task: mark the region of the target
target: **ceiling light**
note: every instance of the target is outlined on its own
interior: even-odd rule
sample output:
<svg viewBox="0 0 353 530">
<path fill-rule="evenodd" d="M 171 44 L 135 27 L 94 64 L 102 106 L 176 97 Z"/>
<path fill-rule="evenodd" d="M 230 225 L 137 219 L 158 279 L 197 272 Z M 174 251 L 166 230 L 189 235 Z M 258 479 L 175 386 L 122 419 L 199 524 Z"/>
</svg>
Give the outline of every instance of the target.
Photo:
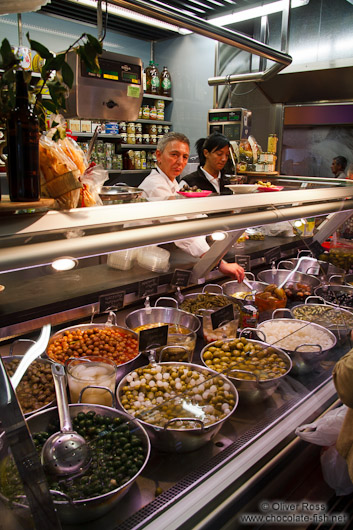
<svg viewBox="0 0 353 530">
<path fill-rule="evenodd" d="M 271 3 L 253 8 L 247 9 L 242 11 L 234 12 L 231 14 L 218 17 L 209 20 L 210 23 L 216 26 L 220 27 L 264 16 L 283 11 L 287 4 L 287 0 L 279 0 Z M 300 7 L 309 3 L 309 0 L 291 0 L 291 8 Z"/>
<path fill-rule="evenodd" d="M 148 25 L 175 32 L 184 35 L 193 33 L 192 32 L 184 28 L 179 27 L 138 13 L 134 11 L 121 7 L 114 5 L 108 3 L 107 8 L 108 13 L 121 17 Z M 80 4 L 97 9 L 97 0 L 70 0 L 71 2 Z M 102 2 L 102 9 L 105 10 L 105 2 Z"/>
<path fill-rule="evenodd" d="M 66 257 L 64 258 L 59 258 L 53 261 L 51 267 L 57 271 L 67 271 L 72 269 L 76 267 L 78 262 L 74 258 Z"/>
<path fill-rule="evenodd" d="M 220 231 L 216 231 L 211 234 L 211 236 L 213 241 L 221 241 L 225 239 L 226 235 L 224 232 Z"/>
</svg>

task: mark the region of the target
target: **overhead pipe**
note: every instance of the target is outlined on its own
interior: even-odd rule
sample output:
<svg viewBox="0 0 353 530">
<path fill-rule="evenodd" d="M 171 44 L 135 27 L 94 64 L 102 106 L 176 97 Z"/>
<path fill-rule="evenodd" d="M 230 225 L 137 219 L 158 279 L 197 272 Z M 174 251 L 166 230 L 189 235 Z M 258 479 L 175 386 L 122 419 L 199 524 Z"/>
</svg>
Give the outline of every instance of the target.
<svg viewBox="0 0 353 530">
<path fill-rule="evenodd" d="M 240 83 L 253 82 L 264 82 L 278 73 L 291 63 L 292 59 L 288 54 L 289 21 L 290 17 L 290 4 L 291 0 L 287 0 L 284 8 L 282 14 L 281 39 L 281 52 L 277 52 L 285 54 L 290 60 L 288 64 L 281 63 L 278 61 L 268 69 L 257 72 L 253 72 L 223 76 L 216 76 L 208 79 L 208 84 L 211 86 L 227 85 Z"/>
<path fill-rule="evenodd" d="M 280 64 L 283 68 L 291 64 L 292 58 L 287 54 L 269 47 L 269 46 L 247 36 L 231 30 L 217 27 L 199 17 L 192 15 L 187 16 L 179 13 L 173 13 L 169 10 L 161 6 L 151 5 L 148 1 L 142 0 L 106 0 L 111 4 L 138 12 L 143 15 L 152 17 L 159 20 L 185 28 L 191 31 L 221 42 L 225 44 L 239 48 L 245 51 L 273 61 Z"/>
</svg>

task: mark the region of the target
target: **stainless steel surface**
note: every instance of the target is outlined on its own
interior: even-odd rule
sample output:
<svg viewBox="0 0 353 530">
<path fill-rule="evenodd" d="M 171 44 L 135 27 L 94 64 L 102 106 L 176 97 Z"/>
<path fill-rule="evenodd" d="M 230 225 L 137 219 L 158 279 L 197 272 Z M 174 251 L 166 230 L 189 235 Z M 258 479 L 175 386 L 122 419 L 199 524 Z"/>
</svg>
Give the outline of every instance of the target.
<svg viewBox="0 0 353 530">
<path fill-rule="evenodd" d="M 149 416 L 153 417 L 153 413 L 156 412 L 156 407 L 149 409 L 142 409 L 141 413 L 136 413 L 136 419 L 141 423 L 148 433 L 152 446 L 159 450 L 174 453 L 183 453 L 197 450 L 212 440 L 220 430 L 223 424 L 235 411 L 238 405 L 238 393 L 235 387 L 224 375 L 216 373 L 207 367 L 202 367 L 196 364 L 188 363 L 165 362 L 160 365 L 164 367 L 177 368 L 183 365 L 188 369 L 203 373 L 207 372 L 207 379 L 211 379 L 220 377 L 223 383 L 230 386 L 229 392 L 233 395 L 235 403 L 231 410 L 220 420 L 216 421 L 209 425 L 205 425 L 203 421 L 198 419 L 191 413 L 189 418 L 180 418 L 172 417 L 168 423 L 163 427 L 156 425 L 149 421 Z M 126 412 L 127 412 L 122 403 L 123 391 L 128 375 L 118 383 L 117 394 L 119 406 Z M 170 399 L 165 399 L 163 406 L 173 406 L 174 399 L 171 395 Z M 175 429 L 173 425 L 177 418 L 186 423 L 185 427 L 175 426 Z M 189 391 L 187 390 L 181 394 L 181 398 L 187 400 Z M 189 427 L 191 421 L 200 423 L 198 427 Z M 195 380 L 194 389 L 200 385 Z M 194 396 L 194 392 L 191 389 L 191 400 Z M 154 366 L 158 366 L 157 362 Z"/>
<path fill-rule="evenodd" d="M 84 528 L 92 530 L 88 522 L 103 516 L 117 504 L 126 494 L 145 467 L 150 456 L 150 442 L 147 434 L 144 428 L 135 420 L 121 411 L 116 410 L 112 408 L 100 405 L 80 404 L 70 404 L 69 408 L 71 419 L 75 418 L 79 412 L 86 412 L 91 411 L 112 418 L 121 418 L 134 432 L 143 442 L 146 454 L 145 460 L 138 472 L 127 482 L 123 485 L 107 493 L 97 496 L 81 500 L 61 499 L 55 496 L 54 504 L 57 511 L 62 522 L 71 525 L 86 523 Z M 57 420 L 58 416 L 58 412 L 57 408 L 51 408 L 31 416 L 27 421 L 29 429 L 32 433 L 46 431 L 49 425 Z M 94 521 L 92 529 L 96 528 Z"/>
<path fill-rule="evenodd" d="M 41 458 L 42 465 L 48 474 L 58 477 L 58 480 L 65 477 L 73 477 L 84 473 L 89 467 L 91 460 L 91 456 L 90 449 L 83 437 L 73 430 L 66 390 L 66 378 L 64 365 L 52 363 L 52 372 L 54 381 L 60 424 L 60 431 L 51 435 L 46 441 L 42 449 Z"/>
<path fill-rule="evenodd" d="M 159 5 L 152 4 L 143 0 L 109 0 L 110 3 L 132 10 L 147 16 L 151 16 L 160 20 L 183 27 L 206 37 L 220 41 L 231 46 L 235 46 L 250 53 L 265 57 L 286 66 L 291 63 L 292 60 L 290 56 L 252 39 L 243 34 L 224 28 L 218 28 L 202 19 L 195 16 L 191 17 L 176 11 L 173 12 Z"/>
<path fill-rule="evenodd" d="M 237 377 L 237 372 L 246 373 L 246 370 L 232 370 L 230 369 L 222 373 L 230 379 L 239 392 L 239 399 L 254 404 L 271 396 L 279 385 L 282 378 L 289 374 L 292 368 L 292 361 L 289 355 L 281 349 L 274 346 L 270 346 L 274 351 L 286 364 L 287 368 L 286 372 L 278 377 L 270 377 L 266 380 L 260 380 L 251 372 L 247 372 L 248 376 L 253 377 L 253 380 Z M 206 345 L 201 351 L 200 356 L 202 363 L 207 367 L 203 357 L 205 353 L 209 348 L 215 346 L 215 341 Z M 263 347 L 265 350 L 269 345 L 259 340 L 247 339 L 247 342 L 253 344 L 257 344 Z M 230 343 L 235 339 L 223 339 L 222 343 Z"/>
<path fill-rule="evenodd" d="M 131 121 L 137 119 L 143 96 L 142 77 L 142 60 L 136 57 L 105 51 L 99 57 L 101 69 L 107 73 L 107 77 L 100 77 L 86 74 L 84 66 L 77 54 L 73 51 L 67 52 L 67 60 L 74 73 L 74 81 L 66 102 L 66 117 L 75 117 L 100 120 L 120 120 Z M 134 83 L 128 76 L 134 76 Z M 128 77 L 125 81 L 124 74 Z"/>
</svg>

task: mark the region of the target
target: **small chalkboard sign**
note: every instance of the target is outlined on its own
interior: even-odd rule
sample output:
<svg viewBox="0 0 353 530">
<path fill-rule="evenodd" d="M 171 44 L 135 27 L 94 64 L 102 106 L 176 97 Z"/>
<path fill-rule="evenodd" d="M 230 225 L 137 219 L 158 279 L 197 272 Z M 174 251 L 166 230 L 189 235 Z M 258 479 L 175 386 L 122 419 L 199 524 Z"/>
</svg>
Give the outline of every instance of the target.
<svg viewBox="0 0 353 530">
<path fill-rule="evenodd" d="M 189 283 L 190 278 L 192 271 L 190 270 L 175 269 L 174 273 L 172 278 L 171 285 L 175 286 L 186 287 Z"/>
<path fill-rule="evenodd" d="M 159 280 L 158 276 L 155 278 L 151 278 L 146 280 L 142 280 L 138 285 L 138 294 L 139 298 L 142 298 L 149 295 L 156 294 L 158 290 Z"/>
<path fill-rule="evenodd" d="M 280 247 L 275 247 L 265 252 L 264 255 L 266 263 L 270 265 L 272 262 L 277 260 L 280 259 L 281 255 L 281 252 Z"/>
<path fill-rule="evenodd" d="M 168 325 L 160 326 L 140 331 L 139 334 L 139 351 L 144 351 L 166 345 L 168 340 Z"/>
<path fill-rule="evenodd" d="M 250 256 L 248 255 L 235 255 L 235 262 L 242 266 L 245 271 L 249 271 L 251 270 L 250 265 Z"/>
<path fill-rule="evenodd" d="M 101 313 L 109 309 L 113 310 L 117 310 L 122 308 L 124 304 L 125 291 L 118 291 L 102 295 L 99 296 L 99 312 Z"/>
<path fill-rule="evenodd" d="M 233 304 L 230 304 L 217 310 L 212 313 L 211 314 L 211 318 L 212 328 L 213 330 L 217 329 L 233 320 L 234 320 L 234 308 Z"/>
<path fill-rule="evenodd" d="M 315 258 L 317 258 L 326 251 L 318 241 L 314 241 L 309 244 L 309 246 L 310 250 Z"/>
</svg>

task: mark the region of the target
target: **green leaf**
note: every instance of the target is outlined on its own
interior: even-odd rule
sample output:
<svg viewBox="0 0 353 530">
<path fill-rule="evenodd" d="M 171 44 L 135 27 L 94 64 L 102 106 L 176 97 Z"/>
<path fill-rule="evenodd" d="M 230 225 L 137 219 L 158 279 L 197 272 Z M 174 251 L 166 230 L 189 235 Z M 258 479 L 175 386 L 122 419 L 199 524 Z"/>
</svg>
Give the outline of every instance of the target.
<svg viewBox="0 0 353 530">
<path fill-rule="evenodd" d="M 38 42 L 30 39 L 29 33 L 28 31 L 26 35 L 30 45 L 30 48 L 35 51 L 44 59 L 49 59 L 53 56 L 52 54 L 45 46 Z"/>
<path fill-rule="evenodd" d="M 71 89 L 73 84 L 74 78 L 74 74 L 72 68 L 67 64 L 69 63 L 64 62 L 62 66 L 62 75 L 64 83 Z"/>
<path fill-rule="evenodd" d="M 93 36 L 89 34 L 86 35 L 86 36 L 90 45 L 94 48 L 97 54 L 102 54 L 103 48 L 103 46 L 101 42 L 99 41 Z"/>
</svg>

